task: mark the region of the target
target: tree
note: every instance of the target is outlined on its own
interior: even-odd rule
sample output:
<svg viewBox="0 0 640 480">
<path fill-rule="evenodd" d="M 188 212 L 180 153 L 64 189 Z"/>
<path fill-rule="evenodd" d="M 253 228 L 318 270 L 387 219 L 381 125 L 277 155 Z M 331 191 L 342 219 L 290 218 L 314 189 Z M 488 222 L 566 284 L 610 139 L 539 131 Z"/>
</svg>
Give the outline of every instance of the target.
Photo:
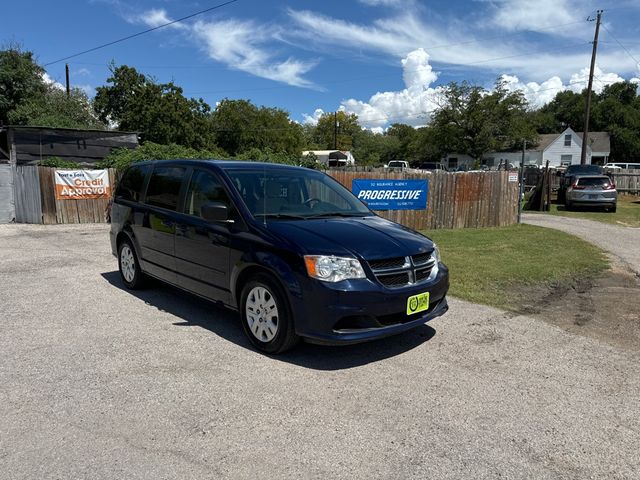
<svg viewBox="0 0 640 480">
<path fill-rule="evenodd" d="M 527 103 L 522 93 L 508 91 L 503 82 L 498 81 L 493 91 L 489 92 L 480 87 L 471 85 L 466 82 L 459 84 L 453 82 L 445 88 L 443 103 L 434 115 L 431 127 L 435 134 L 436 148 L 444 152 L 456 152 L 466 154 L 480 162 L 484 153 L 517 148 L 525 139 L 530 143 L 538 136 L 527 118 Z"/>
<path fill-rule="evenodd" d="M 258 107 L 247 100 L 234 100 L 224 99 L 218 105 L 212 115 L 212 126 L 217 144 L 232 156 L 238 155 L 253 149 L 268 151 L 275 153 L 282 153 L 299 157 L 304 145 L 304 137 L 303 128 L 298 124 L 290 120 L 288 112 L 278 108 Z"/>
<path fill-rule="evenodd" d="M 105 124 L 96 117 L 90 101 L 85 92 L 80 89 L 72 89 L 69 96 L 64 90 L 50 83 L 43 95 L 23 100 L 16 108 L 9 113 L 9 122 L 16 125 L 31 125 L 79 129 L 86 128 L 101 129 L 105 128 Z"/>
<path fill-rule="evenodd" d="M 569 127 L 576 131 L 582 131 L 584 123 L 584 117 L 586 93 L 576 93 L 568 90 L 559 92 L 552 101 L 540 109 L 535 117 L 536 123 L 539 133 L 558 133 Z M 597 102 L 597 98 L 595 98 L 593 103 Z"/>
<path fill-rule="evenodd" d="M 125 65 L 117 67 L 111 65 L 111 75 L 107 80 L 108 86 L 98 87 L 94 103 L 95 109 L 100 119 L 104 122 L 116 124 L 118 128 L 124 130 L 139 131 L 144 140 L 165 144 L 173 143 L 197 149 L 208 148 L 214 146 L 214 140 L 211 129 L 209 105 L 201 99 L 186 98 L 183 94 L 183 90 L 172 82 L 162 84 L 140 73 L 136 69 Z"/>
<path fill-rule="evenodd" d="M 320 117 L 316 126 L 313 139 L 316 144 L 323 149 L 352 150 L 354 136 L 362 130 L 358 123 L 358 118 L 356 114 L 349 114 L 343 111 L 339 111 L 334 114 L 330 112 L 325 113 Z M 337 121 L 337 136 L 336 133 L 336 119 Z"/>
<path fill-rule="evenodd" d="M 380 165 L 394 159 L 402 159 L 405 157 L 399 157 L 398 152 L 400 151 L 401 143 L 399 139 L 395 136 L 390 136 L 378 133 L 374 133 L 369 130 L 362 129 L 353 135 L 353 147 L 352 152 L 358 164 L 367 165 Z"/>
<path fill-rule="evenodd" d="M 8 124 L 10 113 L 26 100 L 39 98 L 45 94 L 47 88 L 43 78 L 44 69 L 35 62 L 32 52 L 24 51 L 17 45 L 10 45 L 0 51 L 0 124 Z"/>
</svg>

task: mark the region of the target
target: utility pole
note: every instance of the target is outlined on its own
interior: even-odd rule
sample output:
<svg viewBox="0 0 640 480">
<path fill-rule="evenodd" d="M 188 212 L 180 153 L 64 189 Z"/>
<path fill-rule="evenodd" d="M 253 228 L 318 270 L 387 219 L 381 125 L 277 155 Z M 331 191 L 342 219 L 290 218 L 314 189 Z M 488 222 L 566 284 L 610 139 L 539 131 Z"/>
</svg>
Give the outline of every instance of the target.
<svg viewBox="0 0 640 480">
<path fill-rule="evenodd" d="M 595 65 L 599 32 L 603 10 L 598 10 L 597 13 L 595 34 L 594 37 L 591 61 L 589 78 L 588 82 L 585 111 L 585 119 L 581 152 L 581 165 L 586 163 L 587 146 L 589 129 L 590 112 L 592 89 Z"/>
<path fill-rule="evenodd" d="M 337 112 L 334 112 L 334 150 L 337 150 L 337 133 L 338 127 L 337 116 Z"/>
<path fill-rule="evenodd" d="M 66 93 L 68 97 L 70 94 L 70 83 L 69 66 L 67 62 L 65 65 L 66 86 Z"/>
<path fill-rule="evenodd" d="M 520 167 L 520 181 L 519 186 L 518 203 L 517 224 L 521 224 L 522 202 L 524 190 L 524 169 L 526 146 L 526 140 L 523 140 L 522 157 Z"/>
</svg>

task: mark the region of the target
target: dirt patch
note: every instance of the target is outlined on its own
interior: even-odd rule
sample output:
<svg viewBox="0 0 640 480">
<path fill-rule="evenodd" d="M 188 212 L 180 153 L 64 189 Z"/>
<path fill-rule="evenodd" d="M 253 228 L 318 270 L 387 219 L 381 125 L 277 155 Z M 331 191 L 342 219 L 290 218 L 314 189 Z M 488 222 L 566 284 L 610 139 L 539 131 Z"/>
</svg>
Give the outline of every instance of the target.
<svg viewBox="0 0 640 480">
<path fill-rule="evenodd" d="M 622 264 L 613 260 L 612 268 L 597 277 L 576 279 L 566 283 L 542 287 L 529 288 L 518 293 L 521 298 L 527 298 L 516 312 L 538 318 L 576 334 L 595 338 L 626 350 L 640 351 L 640 278 L 634 273 Z"/>
</svg>

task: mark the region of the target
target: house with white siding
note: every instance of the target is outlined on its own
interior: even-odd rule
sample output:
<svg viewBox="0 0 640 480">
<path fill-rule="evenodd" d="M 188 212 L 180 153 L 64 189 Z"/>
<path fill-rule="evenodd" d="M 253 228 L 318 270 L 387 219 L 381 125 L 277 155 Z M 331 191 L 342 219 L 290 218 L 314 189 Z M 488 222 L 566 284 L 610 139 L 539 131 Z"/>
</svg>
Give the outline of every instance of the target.
<svg viewBox="0 0 640 480">
<path fill-rule="evenodd" d="M 574 132 L 570 127 L 561 133 L 539 135 L 538 143 L 525 151 L 524 164 L 545 165 L 548 159 L 550 166 L 557 167 L 580 163 L 582 143 L 582 133 Z M 609 161 L 610 149 L 610 138 L 608 132 L 589 132 L 588 137 L 586 163 L 603 165 Z M 495 169 L 501 164 L 510 163 L 518 167 L 522 159 L 522 151 L 510 151 L 508 152 L 491 152 L 483 155 L 482 164 Z M 464 165 L 471 167 L 474 165 L 474 159 L 467 155 L 451 153 L 446 156 L 443 163 L 451 169 Z"/>
</svg>

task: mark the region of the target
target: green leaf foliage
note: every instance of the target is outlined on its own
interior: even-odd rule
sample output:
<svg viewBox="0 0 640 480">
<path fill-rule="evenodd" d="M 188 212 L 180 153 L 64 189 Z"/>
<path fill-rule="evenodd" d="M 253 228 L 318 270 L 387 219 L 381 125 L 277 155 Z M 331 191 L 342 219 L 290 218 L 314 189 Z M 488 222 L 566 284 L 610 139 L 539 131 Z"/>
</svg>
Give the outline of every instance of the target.
<svg viewBox="0 0 640 480">
<path fill-rule="evenodd" d="M 94 105 L 100 120 L 107 123 L 115 123 L 120 130 L 139 132 L 143 140 L 163 144 L 175 144 L 196 149 L 206 149 L 215 147 L 214 137 L 211 129 L 210 106 L 201 99 L 185 98 L 182 88 L 172 83 L 158 83 L 152 78 L 139 73 L 133 67 L 111 65 L 111 75 L 107 80 L 108 85 L 97 88 Z"/>
<path fill-rule="evenodd" d="M 66 169 L 77 169 L 82 168 L 78 163 L 70 160 L 66 160 L 56 156 L 52 156 L 39 162 L 38 165 L 48 167 Z"/>
<path fill-rule="evenodd" d="M 48 85 L 44 94 L 40 96 L 36 96 L 25 100 L 9 113 L 9 120 L 11 124 L 18 125 L 44 126 L 58 128 L 91 129 L 105 129 L 105 124 L 98 119 L 94 112 L 90 101 L 85 92 L 79 89 L 72 89 L 69 95 L 63 90 L 53 85 Z"/>
<path fill-rule="evenodd" d="M 283 152 L 292 156 L 299 156 L 304 147 L 304 137 L 303 128 L 298 124 L 290 120 L 288 112 L 278 108 L 257 107 L 248 100 L 235 100 L 223 99 L 212 114 L 212 126 L 216 144 L 232 156 L 243 155 L 247 150 L 254 149 L 275 152 Z"/>
<path fill-rule="evenodd" d="M 98 165 L 101 168 L 111 168 L 124 169 L 132 163 L 148 160 L 192 159 L 221 159 L 225 158 L 225 153 L 218 149 L 207 150 L 203 149 L 200 150 L 175 144 L 164 145 L 151 142 L 144 142 L 138 148 L 134 149 L 121 148 L 115 149 Z"/>
<path fill-rule="evenodd" d="M 0 124 L 10 124 L 9 115 L 23 102 L 27 100 L 41 97 L 45 94 L 47 87 L 43 79 L 44 69 L 35 62 L 32 52 L 24 51 L 17 45 L 10 45 L 0 51 Z"/>
</svg>

